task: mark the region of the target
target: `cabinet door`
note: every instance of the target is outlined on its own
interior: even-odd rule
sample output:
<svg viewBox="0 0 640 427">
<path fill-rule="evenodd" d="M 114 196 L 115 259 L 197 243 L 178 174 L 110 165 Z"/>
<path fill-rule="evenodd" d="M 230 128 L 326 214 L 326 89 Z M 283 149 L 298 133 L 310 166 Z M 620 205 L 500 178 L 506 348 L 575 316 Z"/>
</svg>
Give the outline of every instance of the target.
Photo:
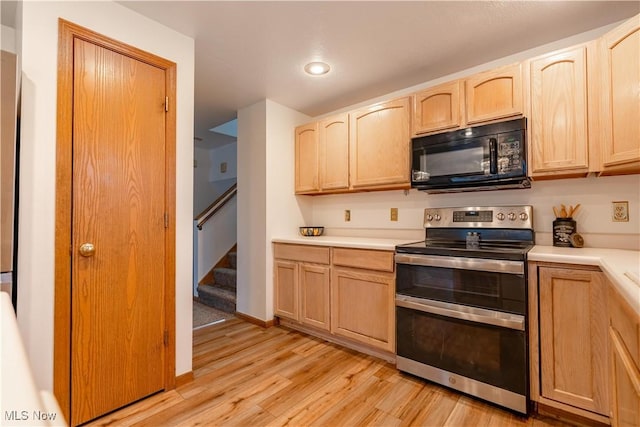
<svg viewBox="0 0 640 427">
<path fill-rule="evenodd" d="M 298 284 L 299 274 L 299 265 L 295 262 L 279 260 L 274 260 L 274 290 L 275 292 L 274 311 L 277 316 L 285 317 L 294 320 L 299 320 L 299 288 Z"/>
<path fill-rule="evenodd" d="M 321 121 L 319 124 L 319 135 L 321 156 L 320 185 L 322 191 L 333 190 L 348 189 L 349 185 L 349 118 L 347 113 Z"/>
<path fill-rule="evenodd" d="M 635 427 L 640 426 L 640 373 L 628 354 L 625 347 L 616 331 L 610 327 L 610 347 L 611 369 L 611 391 L 612 405 L 611 411 L 613 427 Z"/>
<path fill-rule="evenodd" d="M 623 172 L 640 172 L 640 127 L 638 123 L 640 111 L 640 14 L 604 36 L 600 41 L 600 54 L 602 77 L 600 97 L 602 101 L 601 137 L 602 147 L 602 169 L 605 173 L 618 171 Z"/>
<path fill-rule="evenodd" d="M 326 330 L 330 330 L 330 303 L 329 299 L 330 293 L 330 270 L 328 266 L 301 264 L 299 273 L 300 293 L 301 300 L 300 321 L 305 324 Z"/>
<path fill-rule="evenodd" d="M 369 187 L 402 188 L 409 188 L 410 128 L 410 98 L 406 97 L 350 113 L 350 162 L 350 174 L 351 186 L 357 189 Z"/>
<path fill-rule="evenodd" d="M 346 337 L 389 352 L 395 352 L 395 279 L 393 274 L 387 273 L 376 273 L 365 271 L 348 270 L 334 267 L 332 274 L 331 283 L 331 332 L 337 335 Z"/>
<path fill-rule="evenodd" d="M 481 73 L 466 79 L 465 84 L 465 109 L 467 115 L 466 124 L 474 124 L 521 115 L 523 111 L 522 73 L 520 64 L 512 65 Z"/>
<path fill-rule="evenodd" d="M 416 135 L 459 128 L 462 124 L 462 113 L 461 109 L 463 105 L 461 96 L 464 90 L 463 81 L 454 81 L 430 88 L 413 95 L 413 103 L 414 119 L 412 122 L 412 134 Z"/>
<path fill-rule="evenodd" d="M 607 379 L 607 294 L 603 274 L 599 272 L 547 267 L 539 267 L 539 295 L 541 379 L 541 396 L 603 415 L 609 415 Z"/>
<path fill-rule="evenodd" d="M 587 81 L 587 49 L 585 45 L 532 60 L 530 64 L 531 78 L 531 114 L 529 123 L 531 128 L 530 149 L 530 164 L 532 175 L 552 175 L 556 173 L 587 175 L 589 168 Z"/>
<path fill-rule="evenodd" d="M 302 194 L 317 193 L 319 190 L 319 176 L 318 172 L 319 158 L 318 127 L 317 122 L 295 128 L 295 190 L 296 194 Z"/>
</svg>

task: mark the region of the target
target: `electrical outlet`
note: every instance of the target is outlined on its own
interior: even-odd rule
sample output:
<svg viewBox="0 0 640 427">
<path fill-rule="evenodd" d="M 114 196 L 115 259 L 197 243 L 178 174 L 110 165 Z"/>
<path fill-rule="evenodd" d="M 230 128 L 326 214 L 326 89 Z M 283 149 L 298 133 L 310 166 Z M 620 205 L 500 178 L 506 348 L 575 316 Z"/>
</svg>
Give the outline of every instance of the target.
<svg viewBox="0 0 640 427">
<path fill-rule="evenodd" d="M 612 214 L 612 222 L 628 222 L 629 220 L 628 205 L 628 201 L 613 201 L 612 204 L 613 209 Z"/>
<path fill-rule="evenodd" d="M 345 210 L 344 213 L 344 220 L 345 222 L 349 222 L 351 219 L 351 215 L 350 210 Z"/>
<path fill-rule="evenodd" d="M 391 208 L 390 211 L 390 221 L 398 221 L 398 208 Z"/>
</svg>

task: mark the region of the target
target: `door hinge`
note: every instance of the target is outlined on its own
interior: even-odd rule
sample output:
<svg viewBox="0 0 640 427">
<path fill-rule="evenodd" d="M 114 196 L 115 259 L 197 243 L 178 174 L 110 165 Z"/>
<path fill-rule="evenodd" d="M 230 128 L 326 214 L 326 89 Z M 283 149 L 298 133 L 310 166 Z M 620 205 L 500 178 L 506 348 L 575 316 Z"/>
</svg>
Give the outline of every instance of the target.
<svg viewBox="0 0 640 427">
<path fill-rule="evenodd" d="M 169 100 L 168 96 L 166 97 L 165 98 L 165 112 L 168 112 L 169 111 L 169 107 L 168 102 L 169 104 Z"/>
<path fill-rule="evenodd" d="M 166 213 L 164 215 L 164 228 L 167 229 L 169 228 L 169 215 L 170 214 Z"/>
<path fill-rule="evenodd" d="M 165 329 L 163 337 L 164 345 L 164 346 L 168 346 L 169 342 L 169 333 Z"/>
</svg>

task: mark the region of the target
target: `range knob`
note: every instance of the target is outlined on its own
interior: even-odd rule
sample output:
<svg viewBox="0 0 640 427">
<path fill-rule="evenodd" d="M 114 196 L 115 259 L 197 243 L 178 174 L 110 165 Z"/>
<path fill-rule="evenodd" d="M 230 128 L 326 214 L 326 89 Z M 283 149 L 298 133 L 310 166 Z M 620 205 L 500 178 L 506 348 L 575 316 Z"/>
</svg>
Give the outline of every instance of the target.
<svg viewBox="0 0 640 427">
<path fill-rule="evenodd" d="M 515 213 L 514 212 L 510 212 L 507 217 L 510 221 L 514 221 L 517 217 Z"/>
<path fill-rule="evenodd" d="M 505 214 L 501 212 L 499 212 L 498 214 L 497 212 L 496 218 L 501 221 L 505 219 Z"/>
<path fill-rule="evenodd" d="M 432 221 L 433 219 L 433 215 L 432 215 L 428 213 L 427 213 L 425 217 L 426 217 L 427 221 Z"/>
<path fill-rule="evenodd" d="M 435 221 L 439 221 L 441 220 L 441 216 L 440 215 L 436 213 L 434 216 Z"/>
<path fill-rule="evenodd" d="M 523 221 L 525 221 L 529 218 L 528 217 L 527 213 L 523 212 L 519 214 L 519 218 Z"/>
</svg>

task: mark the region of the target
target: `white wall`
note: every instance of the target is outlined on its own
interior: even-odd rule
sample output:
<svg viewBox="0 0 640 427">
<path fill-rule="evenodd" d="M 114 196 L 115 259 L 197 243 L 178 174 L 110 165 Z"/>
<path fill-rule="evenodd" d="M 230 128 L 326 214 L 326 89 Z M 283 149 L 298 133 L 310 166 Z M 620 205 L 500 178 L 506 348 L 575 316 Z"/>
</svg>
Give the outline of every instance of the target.
<svg viewBox="0 0 640 427">
<path fill-rule="evenodd" d="M 209 176 L 209 181 L 213 182 L 237 178 L 237 141 L 214 149 L 210 152 L 210 162 L 211 166 Z M 225 172 L 221 172 L 221 163 L 227 162 L 227 168 Z"/>
<path fill-rule="evenodd" d="M 114 2 L 23 2 L 22 31 L 22 66 L 23 76 L 21 138 L 20 210 L 19 214 L 18 315 L 19 325 L 38 387 L 44 389 L 53 389 L 53 329 L 55 200 L 56 162 L 56 104 L 58 17 L 65 19 L 177 63 L 176 213 L 176 375 L 191 371 L 192 353 L 192 294 L 191 290 L 192 254 L 193 140 L 194 40 L 150 20 Z"/>
<path fill-rule="evenodd" d="M 237 311 L 262 320 L 273 319 L 273 285 L 271 240 L 277 236 L 290 233 L 311 218 L 310 201 L 306 198 L 294 196 L 294 180 L 293 171 L 294 157 L 293 130 L 295 126 L 307 121 L 310 117 L 268 100 L 264 100 L 238 111 L 238 278 Z"/>
<path fill-rule="evenodd" d="M 640 250 L 640 175 L 615 177 L 595 177 L 533 182 L 531 189 L 508 190 L 442 194 L 428 194 L 412 189 L 407 196 L 403 191 L 389 191 L 325 196 L 313 198 L 313 223 L 327 227 L 324 233 L 333 235 L 373 236 L 417 240 L 424 238 L 423 215 L 425 208 L 453 206 L 475 206 L 530 205 L 534 206 L 534 229 L 536 233 L 536 243 L 552 245 L 551 233 L 553 216 L 552 206 L 582 204 L 574 218 L 577 222 L 578 231 L 585 239 L 585 246 L 632 249 Z M 612 210 L 611 201 L 629 200 L 630 222 L 611 222 Z M 398 222 L 391 222 L 389 209 L 398 207 Z M 351 209 L 351 222 L 344 222 L 344 209 Z"/>
<path fill-rule="evenodd" d="M 15 29 L 1 24 L 0 39 L 1 49 L 5 51 L 13 53 L 17 53 L 16 40 L 16 36 Z"/>
<path fill-rule="evenodd" d="M 217 148 L 207 148 L 196 145 L 194 155 L 197 165 L 194 169 L 194 216 L 196 216 L 209 206 L 212 202 L 237 181 L 237 141 Z M 220 172 L 220 163 L 227 162 L 227 169 L 225 173 Z"/>
<path fill-rule="evenodd" d="M 193 215 L 196 216 L 211 203 L 212 198 L 208 203 L 210 196 L 209 186 L 210 188 L 209 177 L 211 167 L 211 153 L 214 149 L 201 147 L 196 144 L 194 148 L 194 169 L 193 167 L 194 183 Z"/>
<path fill-rule="evenodd" d="M 237 255 L 237 311 L 257 318 L 266 319 L 265 301 L 266 281 L 266 252 L 265 248 L 266 238 L 266 146 L 266 100 L 238 110 L 238 210 L 237 233 L 238 246 Z"/>
<path fill-rule="evenodd" d="M 237 242 L 237 195 L 226 204 L 207 222 L 203 226 L 202 230 L 195 229 L 196 236 L 193 237 L 197 244 L 195 256 L 197 263 L 196 281 L 194 279 L 194 295 L 197 295 L 197 284 L 215 265 Z"/>
</svg>

